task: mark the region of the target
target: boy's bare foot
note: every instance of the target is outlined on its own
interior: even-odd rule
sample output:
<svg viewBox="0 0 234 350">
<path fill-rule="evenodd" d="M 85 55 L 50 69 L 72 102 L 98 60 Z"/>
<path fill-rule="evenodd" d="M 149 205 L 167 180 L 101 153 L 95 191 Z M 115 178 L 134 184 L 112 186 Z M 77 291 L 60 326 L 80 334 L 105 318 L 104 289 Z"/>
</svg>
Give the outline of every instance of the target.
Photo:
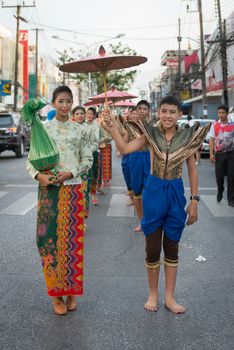
<svg viewBox="0 0 234 350">
<path fill-rule="evenodd" d="M 62 297 L 52 297 L 52 301 L 53 309 L 55 313 L 55 314 L 60 315 L 66 315 L 67 313 L 67 307 Z"/>
<path fill-rule="evenodd" d="M 152 312 L 157 312 L 159 310 L 158 303 L 158 297 L 154 295 L 149 295 L 148 301 L 145 303 L 144 308 L 146 310 Z"/>
<path fill-rule="evenodd" d="M 141 232 L 141 225 L 139 225 L 137 226 L 132 230 L 135 232 Z"/>
<path fill-rule="evenodd" d="M 74 296 L 68 296 L 67 299 L 66 304 L 68 312 L 69 311 L 73 311 L 77 308 L 77 304 L 76 297 Z"/>
<path fill-rule="evenodd" d="M 169 300 L 165 301 L 165 307 L 171 311 L 172 312 L 176 314 L 182 314 L 186 312 L 186 308 L 183 306 L 179 304 L 173 299 L 171 300 Z"/>
</svg>

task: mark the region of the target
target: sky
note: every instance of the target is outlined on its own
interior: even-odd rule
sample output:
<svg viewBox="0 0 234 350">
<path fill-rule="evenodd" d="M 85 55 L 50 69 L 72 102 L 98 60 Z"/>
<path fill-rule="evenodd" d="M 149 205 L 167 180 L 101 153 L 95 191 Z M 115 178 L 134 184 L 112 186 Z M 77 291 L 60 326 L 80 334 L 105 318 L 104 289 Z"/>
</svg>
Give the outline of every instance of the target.
<svg viewBox="0 0 234 350">
<path fill-rule="evenodd" d="M 138 52 L 138 54 L 148 58 L 147 63 L 138 67 L 138 74 L 131 91 L 148 90 L 148 84 L 165 69 L 161 66 L 161 57 L 166 50 L 178 49 L 178 19 L 181 18 L 181 34 L 182 38 L 181 49 L 188 49 L 189 40 L 193 49 L 198 48 L 199 32 L 199 17 L 198 12 L 192 12 L 197 10 L 197 0 L 147 0 L 143 1 L 127 0 L 110 1 L 105 0 L 35 0 L 36 8 L 22 8 L 21 15 L 28 20 L 28 25 L 21 21 L 21 29 L 43 28 L 39 36 L 39 53 L 46 54 L 56 59 L 56 49 L 62 50 L 70 47 L 81 49 L 85 57 L 88 50 L 96 53 L 101 42 L 107 48 L 109 43 L 116 44 L 119 40 Z M 202 0 L 204 27 L 204 34 L 212 33 L 217 25 L 217 17 L 215 13 L 215 0 Z M 15 9 L 0 8 L 0 23 L 10 29 L 15 30 L 16 21 L 13 16 Z M 226 18 L 234 9 L 234 0 L 220 0 L 222 8 L 222 17 Z M 15 0 L 5 0 L 3 5 L 15 5 L 23 2 Z M 30 38 L 30 45 L 35 43 L 35 31 L 31 31 Z M 25 0 L 25 5 L 31 5 L 33 0 Z M 121 34 L 121 39 L 113 39 Z M 190 12 L 186 11 L 189 4 Z M 60 39 L 52 38 L 53 35 Z"/>
</svg>

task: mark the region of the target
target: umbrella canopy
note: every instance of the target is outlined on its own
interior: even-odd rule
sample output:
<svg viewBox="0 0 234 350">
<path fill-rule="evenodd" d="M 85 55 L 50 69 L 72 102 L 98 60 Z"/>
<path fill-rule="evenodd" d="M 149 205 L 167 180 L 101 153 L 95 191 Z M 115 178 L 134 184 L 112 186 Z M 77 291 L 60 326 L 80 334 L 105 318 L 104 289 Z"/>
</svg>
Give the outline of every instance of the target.
<svg viewBox="0 0 234 350">
<path fill-rule="evenodd" d="M 107 89 L 106 76 L 106 72 L 112 70 L 128 68 L 130 67 L 139 65 L 146 62 L 147 58 L 143 56 L 136 56 L 132 55 L 132 56 L 121 55 L 107 54 L 103 46 L 100 46 L 99 50 L 99 54 L 95 56 L 89 56 L 80 60 L 62 65 L 59 69 L 64 72 L 73 73 L 103 72 L 104 86 L 105 102 L 107 102 L 107 98 L 106 93 Z"/>
<path fill-rule="evenodd" d="M 125 108 L 130 107 L 134 107 L 137 105 L 131 101 L 125 100 L 124 102 L 123 100 L 121 101 L 116 102 L 114 106 L 117 107 L 122 107 L 124 108 L 127 107 Z"/>
<path fill-rule="evenodd" d="M 125 91 L 120 91 L 118 90 L 114 87 L 112 87 L 111 90 L 107 91 L 106 94 L 104 93 L 94 96 L 91 99 L 90 97 L 91 101 L 92 101 L 96 103 L 103 103 L 106 101 L 104 100 L 111 101 L 115 104 L 118 100 L 119 101 L 127 99 L 137 98 L 137 96 L 129 93 Z"/>
<path fill-rule="evenodd" d="M 100 46 L 98 55 L 86 57 L 74 62 L 72 62 L 62 65 L 59 69 L 64 72 L 72 73 L 76 73 L 101 72 L 106 73 L 107 71 L 112 70 L 127 68 L 139 65 L 146 62 L 147 58 L 143 56 L 131 56 L 121 55 L 107 54 L 103 46 Z"/>
<path fill-rule="evenodd" d="M 97 103 L 96 101 L 90 100 L 92 101 L 89 101 L 83 104 L 83 107 L 89 107 L 93 106 L 91 107 L 96 107 L 101 105 L 103 104 L 99 102 Z M 110 104 L 113 102 L 109 101 L 107 103 L 108 105 L 112 105 Z"/>
</svg>

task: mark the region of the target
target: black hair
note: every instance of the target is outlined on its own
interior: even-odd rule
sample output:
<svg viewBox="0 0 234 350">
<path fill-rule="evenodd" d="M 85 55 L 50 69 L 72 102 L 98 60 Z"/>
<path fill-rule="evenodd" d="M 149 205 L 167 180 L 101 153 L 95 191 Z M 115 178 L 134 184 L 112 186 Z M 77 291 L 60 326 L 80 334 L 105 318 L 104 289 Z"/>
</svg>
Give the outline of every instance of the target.
<svg viewBox="0 0 234 350">
<path fill-rule="evenodd" d="M 134 106 L 132 107 L 130 107 L 129 110 L 130 113 L 134 111 L 136 111 L 137 108 Z"/>
<path fill-rule="evenodd" d="M 82 113 L 85 113 L 85 108 L 81 106 L 76 106 L 76 107 L 72 109 L 72 114 L 73 116 L 76 112 L 76 111 L 80 110 L 84 112 Z"/>
<path fill-rule="evenodd" d="M 217 111 L 221 110 L 221 109 L 226 111 L 227 115 L 229 111 L 227 106 L 223 105 L 221 105 L 217 107 Z"/>
<path fill-rule="evenodd" d="M 96 117 L 96 109 L 94 107 L 90 107 L 86 110 L 88 111 L 92 111 L 95 117 Z"/>
<path fill-rule="evenodd" d="M 56 99 L 59 94 L 64 93 L 68 93 L 73 101 L 73 95 L 71 89 L 67 86 L 63 85 L 58 87 L 53 91 L 52 98 L 52 102 L 55 102 Z"/>
<path fill-rule="evenodd" d="M 161 100 L 159 104 L 159 108 L 164 104 L 174 105 L 177 106 L 178 110 L 181 111 L 181 105 L 180 101 L 176 97 L 172 95 L 167 95 L 169 96 L 166 96 Z"/>
<path fill-rule="evenodd" d="M 137 108 L 141 105 L 145 105 L 150 111 L 150 105 L 148 101 L 144 100 L 140 100 L 137 104 L 136 108 Z"/>
</svg>

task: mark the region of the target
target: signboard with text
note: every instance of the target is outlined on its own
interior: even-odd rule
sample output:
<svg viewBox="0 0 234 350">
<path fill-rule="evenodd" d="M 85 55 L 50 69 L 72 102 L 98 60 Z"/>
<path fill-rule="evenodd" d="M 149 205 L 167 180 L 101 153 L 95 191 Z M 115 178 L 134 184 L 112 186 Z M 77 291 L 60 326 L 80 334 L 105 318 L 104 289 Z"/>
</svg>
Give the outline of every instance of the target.
<svg viewBox="0 0 234 350">
<path fill-rule="evenodd" d="M 6 96 L 11 95 L 11 81 L 9 80 L 1 80 L 0 83 L 0 96 Z"/>
</svg>

